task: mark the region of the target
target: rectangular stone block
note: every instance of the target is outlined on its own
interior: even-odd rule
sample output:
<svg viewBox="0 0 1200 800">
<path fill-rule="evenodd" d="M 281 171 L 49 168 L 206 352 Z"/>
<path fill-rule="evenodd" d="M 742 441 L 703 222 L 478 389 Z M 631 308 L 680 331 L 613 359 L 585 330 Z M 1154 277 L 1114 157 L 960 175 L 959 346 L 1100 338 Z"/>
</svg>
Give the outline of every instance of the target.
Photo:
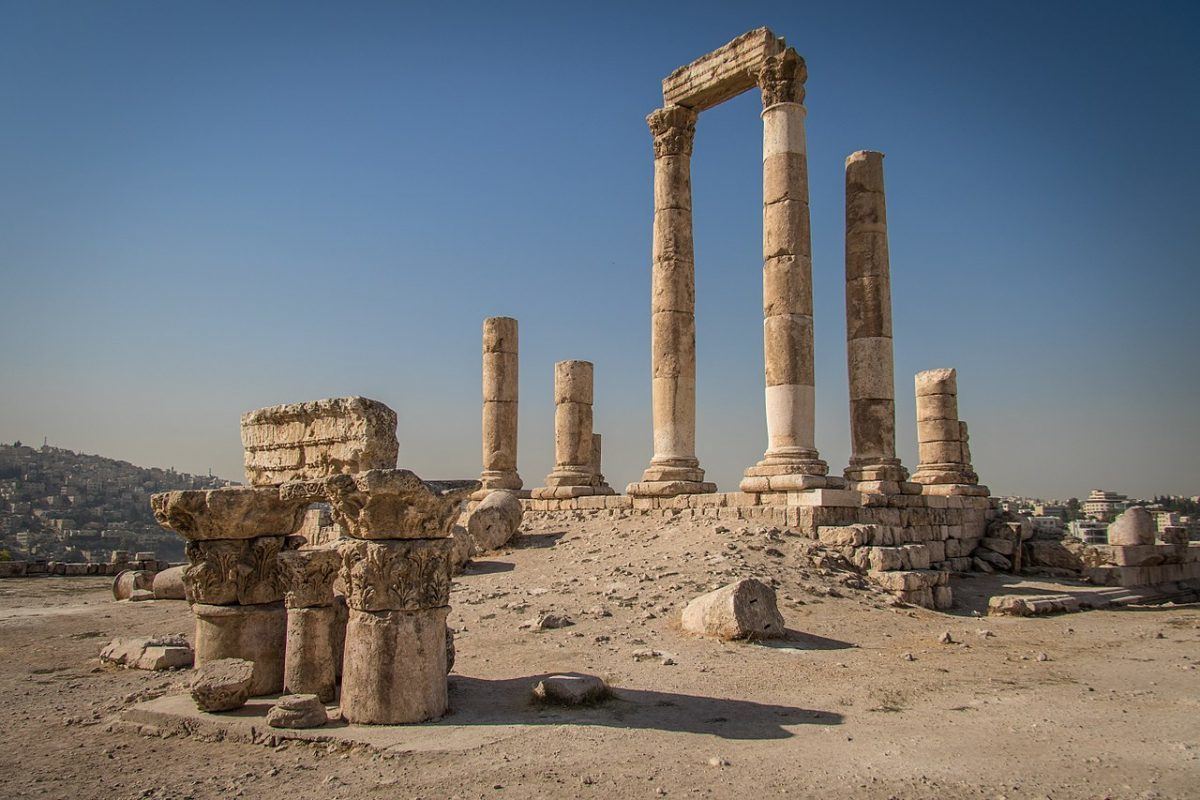
<svg viewBox="0 0 1200 800">
<path fill-rule="evenodd" d="M 756 74 L 768 56 L 777 54 L 784 49 L 784 41 L 776 36 L 767 28 L 758 28 L 740 36 L 719 48 L 675 70 L 662 81 L 664 106 L 678 105 L 701 112 L 754 87 Z"/>
<path fill-rule="evenodd" d="M 241 435 L 247 481 L 253 486 L 276 486 L 289 481 L 318 479 L 341 473 L 355 473 L 373 469 L 390 469 L 396 466 L 398 443 L 396 437 L 397 417 L 394 411 L 382 403 L 362 397 L 346 397 L 309 402 L 273 406 L 246 413 L 241 418 Z"/>
</svg>

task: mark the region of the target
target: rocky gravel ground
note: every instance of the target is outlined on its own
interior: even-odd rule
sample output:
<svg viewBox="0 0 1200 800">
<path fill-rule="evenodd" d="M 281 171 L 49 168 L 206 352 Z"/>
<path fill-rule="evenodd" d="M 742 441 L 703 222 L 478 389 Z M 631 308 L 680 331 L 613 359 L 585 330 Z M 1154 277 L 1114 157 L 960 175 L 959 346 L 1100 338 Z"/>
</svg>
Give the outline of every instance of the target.
<svg viewBox="0 0 1200 800">
<path fill-rule="evenodd" d="M 145 699 L 183 690 L 188 672 L 146 672 L 101 666 L 96 654 L 113 637 L 191 632 L 189 612 L 183 601 L 113 603 L 105 578 L 37 578 L 0 580 L 0 687 L 7 711 L 0 732 L 0 797 L 125 798 L 271 798 L 732 797 L 740 795 L 885 798 L 1195 798 L 1200 777 L 1200 607 L 1158 606 L 1025 619 L 977 617 L 988 592 L 1005 590 L 1005 576 L 954 579 L 959 605 L 949 614 L 905 607 L 867 585 L 840 557 L 784 530 L 697 520 L 625 518 L 581 511 L 573 515 L 527 520 L 516 547 L 480 558 L 455 584 L 451 624 L 457 631 L 457 664 L 450 680 L 452 706 L 495 697 L 490 719 L 517 732 L 456 746 L 454 712 L 443 721 L 447 745 L 440 752 L 388 753 L 291 742 L 277 747 L 142 736 L 111 726 L 119 711 Z M 678 615 L 690 598 L 745 576 L 774 585 L 790 634 L 786 641 L 759 644 L 723 643 L 690 637 L 679 630 Z M 565 671 L 598 674 L 614 688 L 616 697 L 594 708 L 549 710 L 524 699 L 542 676 Z"/>
</svg>

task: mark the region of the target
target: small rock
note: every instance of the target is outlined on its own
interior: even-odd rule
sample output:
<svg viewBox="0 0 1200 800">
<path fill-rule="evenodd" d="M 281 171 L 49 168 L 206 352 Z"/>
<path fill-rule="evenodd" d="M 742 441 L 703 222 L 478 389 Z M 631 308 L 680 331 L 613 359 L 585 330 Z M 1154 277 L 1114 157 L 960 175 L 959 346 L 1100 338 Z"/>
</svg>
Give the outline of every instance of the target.
<svg viewBox="0 0 1200 800">
<path fill-rule="evenodd" d="M 906 653 L 902 656 L 903 660 L 911 662 L 916 660 L 914 655 L 911 653 Z"/>
<path fill-rule="evenodd" d="M 247 660 L 230 658 L 211 661 L 204 664 L 197 670 L 191 685 L 191 693 L 199 708 L 204 711 L 212 712 L 234 710 L 244 705 L 249 698 L 254 666 L 253 662 Z"/>
<path fill-rule="evenodd" d="M 269 711 L 265 720 L 270 727 L 294 729 L 320 727 L 328 721 L 326 709 L 315 694 L 283 695 Z"/>
<path fill-rule="evenodd" d="M 955 641 L 949 631 L 944 631 L 938 639 L 939 643 L 944 644 L 954 644 Z"/>
<path fill-rule="evenodd" d="M 519 628 L 537 631 L 556 629 L 570 626 L 576 624 L 568 617 L 563 615 L 553 614 L 541 614 L 522 623 Z"/>
<path fill-rule="evenodd" d="M 1045 662 L 1051 660 L 1049 655 L 1044 652 L 1038 652 L 1035 659 L 1039 662 Z"/>
<path fill-rule="evenodd" d="M 532 690 L 534 698 L 541 701 L 565 705 L 577 705 L 600 702 L 609 696 L 610 690 L 606 683 L 599 677 L 583 674 L 571 673 L 550 676 L 538 682 Z"/>
<path fill-rule="evenodd" d="M 709 758 L 707 762 L 709 766 L 716 767 L 722 767 L 729 766 L 731 762 L 719 757 L 715 756 L 710 758 Z"/>
</svg>

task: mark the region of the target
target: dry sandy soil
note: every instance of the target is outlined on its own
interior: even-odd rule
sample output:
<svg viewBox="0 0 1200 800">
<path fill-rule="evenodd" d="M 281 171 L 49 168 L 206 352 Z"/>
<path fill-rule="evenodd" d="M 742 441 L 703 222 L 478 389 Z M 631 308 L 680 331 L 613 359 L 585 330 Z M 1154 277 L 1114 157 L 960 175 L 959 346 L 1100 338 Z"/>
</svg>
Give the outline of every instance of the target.
<svg viewBox="0 0 1200 800">
<path fill-rule="evenodd" d="M 6 703 L 0 731 L 0 797 L 135 798 L 748 797 L 1133 798 L 1200 797 L 1200 609 L 1194 606 L 1131 608 L 1036 619 L 982 618 L 976 614 L 1003 578 L 955 578 L 957 606 L 951 614 L 893 606 L 887 597 L 864 588 L 806 540 L 770 529 L 695 521 L 602 518 L 579 514 L 568 520 L 528 522 L 518 547 L 480 560 L 455 585 L 451 623 L 457 630 L 458 661 L 449 683 L 454 712 L 437 726 L 447 734 L 444 751 L 388 754 L 323 744 L 262 745 L 147 737 L 110 725 L 122 708 L 183 687 L 188 673 L 151 673 L 100 666 L 95 655 L 111 637 L 190 631 L 189 611 L 184 602 L 113 603 L 104 578 L 45 578 L 0 580 L 0 691 Z M 681 606 L 700 592 L 747 575 L 775 581 L 792 639 L 775 645 L 727 644 L 684 636 L 676 625 Z M 562 671 L 601 674 L 616 690 L 617 698 L 596 708 L 565 710 L 534 706 L 527 694 L 540 675 Z M 566 614 L 575 625 L 536 633 L 519 627 L 540 612 Z M 485 741 L 459 736 L 465 721 L 506 731 Z M 938 643 L 946 630 L 956 643 Z"/>
</svg>

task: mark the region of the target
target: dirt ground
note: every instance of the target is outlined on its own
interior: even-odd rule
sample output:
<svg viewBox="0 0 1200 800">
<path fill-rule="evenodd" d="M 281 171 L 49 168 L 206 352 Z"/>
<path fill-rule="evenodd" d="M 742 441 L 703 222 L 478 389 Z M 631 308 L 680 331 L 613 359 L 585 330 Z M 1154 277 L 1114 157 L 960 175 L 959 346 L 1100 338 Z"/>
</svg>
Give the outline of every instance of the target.
<svg viewBox="0 0 1200 800">
<path fill-rule="evenodd" d="M 978 617 L 989 593 L 1006 590 L 1004 577 L 954 578 L 958 606 L 949 614 L 897 606 L 859 583 L 806 540 L 772 529 L 706 521 L 612 519 L 580 513 L 567 520 L 528 522 L 518 547 L 482 559 L 457 581 L 451 603 L 459 659 L 449 681 L 452 707 L 488 706 L 472 723 L 519 727 L 482 745 L 454 746 L 455 711 L 439 723 L 448 732 L 445 751 L 388 754 L 295 742 L 277 746 L 145 737 L 110 725 L 124 707 L 184 688 L 188 673 L 126 671 L 99 665 L 96 653 L 111 637 L 190 632 L 190 613 L 184 602 L 113 603 L 107 578 L 39 578 L 0 580 L 0 692 L 6 707 L 0 734 L 0 797 L 111 798 L 284 798 L 743 797 L 750 796 L 886 798 L 1177 798 L 1200 797 L 1200 607 L 1136 607 L 1033 619 Z M 678 612 L 693 596 L 745 575 L 775 581 L 792 638 L 775 644 L 727 644 L 688 637 L 678 630 Z M 616 689 L 616 698 L 597 708 L 565 710 L 540 707 L 525 699 L 539 676 L 564 670 L 599 674 Z M 568 615 L 575 625 L 536 633 L 519 626 L 543 611 Z M 955 643 L 938 642 L 947 630 Z"/>
</svg>

